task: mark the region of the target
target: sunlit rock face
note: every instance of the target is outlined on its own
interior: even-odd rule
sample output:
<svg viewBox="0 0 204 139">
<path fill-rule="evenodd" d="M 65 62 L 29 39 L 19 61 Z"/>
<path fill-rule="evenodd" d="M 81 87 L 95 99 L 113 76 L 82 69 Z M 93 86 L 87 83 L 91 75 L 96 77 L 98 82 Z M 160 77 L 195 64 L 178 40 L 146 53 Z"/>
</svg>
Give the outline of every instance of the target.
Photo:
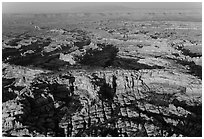
<svg viewBox="0 0 204 139">
<path fill-rule="evenodd" d="M 38 136 L 47 136 L 51 132 L 53 136 L 104 136 L 109 134 L 112 136 L 134 136 L 153 136 L 156 134 L 162 136 L 169 136 L 172 134 L 183 136 L 194 136 L 201 132 L 200 128 L 201 124 L 197 123 L 197 120 L 201 120 L 201 94 L 197 93 L 192 93 L 191 91 L 199 92 L 198 88 L 201 88 L 196 83 L 200 80 L 195 80 L 195 85 L 191 84 L 192 91 L 184 87 L 188 85 L 184 82 L 180 84 L 166 75 L 165 73 L 161 79 L 154 78 L 156 73 L 151 73 L 154 75 L 149 75 L 138 71 L 130 70 L 108 70 L 104 71 L 86 72 L 82 71 L 66 73 L 42 75 L 34 79 L 29 88 L 22 90 L 21 95 L 12 101 L 7 101 L 3 110 L 3 131 L 5 132 L 15 127 L 25 128 L 26 132 L 23 135 L 35 136 L 34 132 L 38 132 Z M 184 123 L 188 121 L 191 125 L 189 129 L 183 128 L 187 125 L 180 123 Z M 10 133 L 14 136 L 19 136 L 23 133 L 19 132 Z M 169 80 L 165 83 L 161 82 L 164 77 Z M 67 128 L 70 128 L 70 122 L 72 126 L 72 131 L 67 131 Z M 190 77 L 181 76 L 181 78 L 189 79 Z M 163 134 L 158 131 L 163 129 Z M 15 108 L 16 104 L 20 107 Z M 27 131 L 28 127 L 32 129 Z M 11 103 L 13 105 L 6 106 Z M 156 71 L 162 73 L 163 71 Z"/>
</svg>

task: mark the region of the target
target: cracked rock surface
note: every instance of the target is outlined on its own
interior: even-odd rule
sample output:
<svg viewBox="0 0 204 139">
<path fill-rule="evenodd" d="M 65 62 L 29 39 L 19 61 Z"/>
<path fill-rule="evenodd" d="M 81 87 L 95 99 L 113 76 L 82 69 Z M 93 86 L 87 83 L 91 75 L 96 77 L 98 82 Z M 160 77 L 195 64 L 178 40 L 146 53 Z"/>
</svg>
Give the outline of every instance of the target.
<svg viewBox="0 0 204 139">
<path fill-rule="evenodd" d="M 46 18 L 39 15 L 34 23 L 35 27 L 27 22 L 32 17 L 22 19 L 14 18 L 17 26 L 20 31 L 16 33 L 16 30 L 8 31 L 9 25 L 3 22 L 2 59 L 2 135 L 11 137 L 114 137 L 191 137 L 202 136 L 202 41 L 201 22 L 187 21 L 160 20 L 150 21 L 136 21 L 130 18 L 126 20 L 111 18 L 114 14 L 105 19 L 106 14 L 97 14 L 92 16 L 105 18 L 101 20 L 92 19 L 88 20 L 83 19 L 88 15 L 74 15 L 70 14 L 70 19 L 81 16 L 74 24 L 58 21 L 48 24 Z M 30 30 L 20 33 L 26 29 Z M 65 15 L 60 16 L 63 19 Z M 3 21 L 7 20 L 5 16 Z M 51 20 L 57 20 L 57 17 Z M 11 22 L 9 18 L 7 23 Z"/>
</svg>

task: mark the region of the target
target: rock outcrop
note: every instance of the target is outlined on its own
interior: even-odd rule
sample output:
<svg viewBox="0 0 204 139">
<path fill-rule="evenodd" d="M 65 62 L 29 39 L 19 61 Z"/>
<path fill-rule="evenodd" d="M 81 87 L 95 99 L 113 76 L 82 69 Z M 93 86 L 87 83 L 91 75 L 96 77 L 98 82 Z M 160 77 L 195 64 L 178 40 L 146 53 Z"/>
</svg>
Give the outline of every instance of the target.
<svg viewBox="0 0 204 139">
<path fill-rule="evenodd" d="M 2 50 L 2 136 L 29 137 L 105 137 L 109 136 L 116 137 L 189 137 L 202 136 L 202 79 L 201 26 L 197 23 L 165 21 L 145 21 L 140 22 L 130 21 L 124 22 L 123 19 L 105 20 L 95 21 L 97 22 L 88 21 L 80 23 L 80 29 L 77 29 L 74 21 L 74 28 L 67 25 L 62 28 L 52 25 L 18 35 L 3 35 Z M 183 23 L 188 29 L 181 28 Z"/>
<path fill-rule="evenodd" d="M 188 79 L 193 78 L 189 76 L 185 77 L 181 75 L 180 78 L 185 78 L 186 83 L 177 82 L 173 76 L 168 76 L 167 72 L 162 71 L 166 77 L 165 84 L 162 80 L 163 78 L 157 79 L 156 71 L 150 75 L 145 73 L 132 70 L 108 70 L 104 71 L 89 72 L 79 71 L 73 71 L 69 73 L 49 74 L 40 75 L 33 80 L 30 87 L 21 94 L 17 99 L 13 100 L 13 103 L 19 103 L 19 113 L 11 115 L 5 110 L 3 131 L 16 137 L 19 133 L 10 133 L 9 130 L 14 125 L 10 124 L 16 122 L 22 127 L 24 127 L 30 132 L 25 134 L 31 136 L 201 136 L 201 122 L 202 118 L 201 113 L 202 106 L 200 93 L 192 93 L 191 91 L 196 92 L 200 92 L 199 80 L 194 79 L 194 84 L 188 87 Z M 21 117 L 16 119 L 11 117 L 18 117 L 20 112 Z M 155 83 L 150 80 L 157 80 Z M 160 85 L 157 81 L 161 81 Z M 180 73 L 173 73 L 175 75 Z M 10 120 L 10 123 L 6 122 Z M 12 111 L 9 107 L 8 109 Z"/>
</svg>

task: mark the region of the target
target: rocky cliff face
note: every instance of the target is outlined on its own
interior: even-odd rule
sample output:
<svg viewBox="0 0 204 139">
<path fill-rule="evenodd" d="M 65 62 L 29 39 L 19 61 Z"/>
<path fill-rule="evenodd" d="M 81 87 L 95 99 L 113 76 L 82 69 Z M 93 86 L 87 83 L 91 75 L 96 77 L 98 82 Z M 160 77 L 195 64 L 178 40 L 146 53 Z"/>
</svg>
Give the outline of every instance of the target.
<svg viewBox="0 0 204 139">
<path fill-rule="evenodd" d="M 88 72 L 82 71 L 75 71 L 64 73 L 46 75 L 46 74 L 36 77 L 28 88 L 23 90 L 14 100 L 4 103 L 3 118 L 3 130 L 5 135 L 11 134 L 13 136 L 45 136 L 133 136 L 197 136 L 201 135 L 201 112 L 202 106 L 200 94 L 196 94 L 202 86 L 198 85 L 199 80 L 195 79 L 193 84 L 189 84 L 188 79 L 194 78 L 190 76 L 179 76 L 187 82 L 177 82 L 173 76 L 168 76 L 168 72 L 164 71 L 156 71 L 150 75 L 148 72 L 143 72 L 131 70 L 107 70 L 105 71 Z M 154 77 L 158 72 L 163 73 L 166 79 L 162 78 L 158 79 Z M 11 128 L 18 131 L 9 132 Z M 180 73 L 169 73 L 175 75 Z M 16 103 L 19 105 L 15 108 Z M 25 129 L 25 132 L 20 131 Z"/>
</svg>

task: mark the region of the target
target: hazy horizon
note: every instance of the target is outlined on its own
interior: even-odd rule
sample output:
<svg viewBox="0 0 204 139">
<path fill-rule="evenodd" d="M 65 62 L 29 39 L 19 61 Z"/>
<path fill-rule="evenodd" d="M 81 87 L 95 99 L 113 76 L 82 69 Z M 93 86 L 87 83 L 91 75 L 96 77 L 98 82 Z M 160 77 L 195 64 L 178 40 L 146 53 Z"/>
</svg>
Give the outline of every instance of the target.
<svg viewBox="0 0 204 139">
<path fill-rule="evenodd" d="M 201 10 L 202 8 L 202 3 L 200 2 L 3 2 L 2 5 L 2 13 L 52 13 L 73 12 L 99 12 L 114 11 L 119 10 L 117 11 L 123 10 L 127 10 L 148 9 L 158 9 L 181 10 L 196 9 Z"/>
</svg>

